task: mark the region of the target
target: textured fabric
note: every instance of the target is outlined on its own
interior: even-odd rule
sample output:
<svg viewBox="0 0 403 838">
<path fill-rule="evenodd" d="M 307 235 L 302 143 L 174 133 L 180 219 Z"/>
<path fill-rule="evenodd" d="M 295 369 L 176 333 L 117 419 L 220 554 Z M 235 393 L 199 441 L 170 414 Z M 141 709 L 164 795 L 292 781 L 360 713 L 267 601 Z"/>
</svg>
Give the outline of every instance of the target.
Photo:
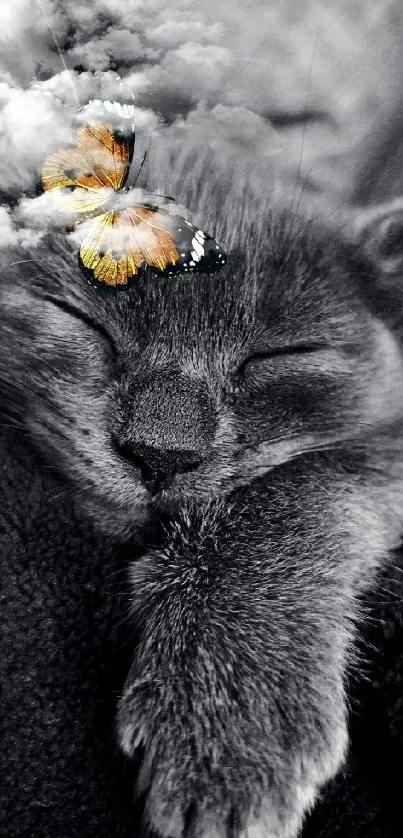
<svg viewBox="0 0 403 838">
<path fill-rule="evenodd" d="M 403 811 L 401 789 L 401 779 L 403 772 L 403 556 L 396 553 L 393 566 L 378 579 L 378 587 L 367 601 L 367 620 L 365 638 L 361 638 L 360 647 L 362 658 L 360 662 L 360 674 L 353 673 L 350 678 L 350 747 L 347 764 L 331 784 L 326 788 L 321 801 L 310 818 L 303 833 L 304 838 L 399 838 L 403 835 Z"/>
<path fill-rule="evenodd" d="M 127 649 L 131 629 L 122 617 L 125 613 L 122 595 L 125 562 L 112 545 L 97 539 L 91 530 L 79 524 L 63 490 L 47 469 L 35 468 L 21 450 L 18 458 L 2 455 L 0 468 L 1 480 L 0 552 L 1 570 L 1 659 L 0 835 L 9 838 L 61 838 L 135 835 L 130 770 L 117 753 L 114 734 L 114 714 L 117 696 L 128 667 Z"/>
<path fill-rule="evenodd" d="M 1 709 L 0 786 L 0 838 L 137 838 L 140 807 L 133 803 L 133 780 L 136 768 L 121 757 L 115 745 L 114 718 L 116 703 L 126 675 L 135 638 L 130 626 L 126 577 L 128 562 L 137 555 L 134 547 L 119 548 L 110 541 L 98 538 L 89 525 L 78 520 L 67 489 L 26 447 L 22 438 L 0 444 L 0 472 L 1 651 L 0 662 Z M 360 664 L 360 677 L 353 674 L 351 681 L 351 748 L 347 766 L 326 790 L 306 826 L 302 838 L 394 838 L 403 834 L 403 813 L 400 784 L 403 768 L 403 574 L 399 556 L 374 595 L 367 626 L 370 646 Z"/>
</svg>

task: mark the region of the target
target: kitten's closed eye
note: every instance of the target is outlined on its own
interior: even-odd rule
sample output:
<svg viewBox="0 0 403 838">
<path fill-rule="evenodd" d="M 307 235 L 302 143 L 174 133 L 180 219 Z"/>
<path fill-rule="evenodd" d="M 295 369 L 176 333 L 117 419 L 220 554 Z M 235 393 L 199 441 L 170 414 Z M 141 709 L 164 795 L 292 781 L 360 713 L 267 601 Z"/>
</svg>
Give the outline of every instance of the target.
<svg viewBox="0 0 403 838">
<path fill-rule="evenodd" d="M 268 360 L 272 358 L 297 355 L 310 354 L 327 348 L 325 344 L 316 342 L 309 343 L 303 342 L 305 343 L 297 343 L 290 345 L 283 345 L 264 351 L 254 353 L 244 360 L 238 368 L 238 372 L 240 372 L 248 367 L 248 365 L 257 362 Z"/>
<path fill-rule="evenodd" d="M 285 399 L 288 405 L 291 397 L 296 414 L 300 410 L 302 398 L 308 394 L 313 403 L 324 396 L 325 391 L 332 390 L 337 380 L 340 384 L 350 377 L 355 361 L 348 347 L 330 345 L 323 342 L 301 342 L 277 346 L 272 349 L 254 353 L 244 360 L 237 370 L 234 382 L 235 392 L 243 393 L 255 398 L 267 398 L 267 389 L 271 389 L 271 409 L 274 410 L 274 402 L 282 405 L 281 414 L 285 409 Z M 273 389 L 277 393 L 273 402 Z"/>
<path fill-rule="evenodd" d="M 113 358 L 116 359 L 117 353 L 117 347 L 110 333 L 100 322 L 93 319 L 90 315 L 66 300 L 48 295 L 44 295 L 42 299 L 52 304 L 69 315 L 84 323 L 94 332 L 101 336 L 108 346 Z"/>
<path fill-rule="evenodd" d="M 243 378 L 247 378 L 249 374 L 260 371 L 263 375 L 265 371 L 270 372 L 274 371 L 279 362 L 290 364 L 301 364 L 306 359 L 308 363 L 316 364 L 316 360 L 322 368 L 326 362 L 332 363 L 336 358 L 340 358 L 340 354 L 338 350 L 323 343 L 315 342 L 302 342 L 289 345 L 283 345 L 266 350 L 253 353 L 243 360 L 237 369 L 237 375 Z"/>
</svg>

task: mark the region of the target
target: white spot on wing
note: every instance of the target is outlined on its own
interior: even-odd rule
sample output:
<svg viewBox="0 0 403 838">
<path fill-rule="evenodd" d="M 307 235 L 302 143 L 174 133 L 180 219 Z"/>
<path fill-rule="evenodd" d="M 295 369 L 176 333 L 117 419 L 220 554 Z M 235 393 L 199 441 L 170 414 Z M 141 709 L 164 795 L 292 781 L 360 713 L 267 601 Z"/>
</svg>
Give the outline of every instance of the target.
<svg viewBox="0 0 403 838">
<path fill-rule="evenodd" d="M 201 258 L 204 254 L 204 249 L 203 245 L 195 236 L 192 241 L 192 245 L 193 249 L 191 253 L 192 257 L 195 261 L 200 261 Z"/>
</svg>

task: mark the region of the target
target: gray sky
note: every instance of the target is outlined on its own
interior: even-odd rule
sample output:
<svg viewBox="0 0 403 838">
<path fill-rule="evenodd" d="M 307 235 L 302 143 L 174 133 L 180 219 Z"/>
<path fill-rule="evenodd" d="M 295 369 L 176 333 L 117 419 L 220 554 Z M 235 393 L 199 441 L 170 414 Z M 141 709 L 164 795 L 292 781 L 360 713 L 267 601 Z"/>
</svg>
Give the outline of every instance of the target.
<svg viewBox="0 0 403 838">
<path fill-rule="evenodd" d="M 125 77 L 139 107 L 136 117 L 141 151 L 141 131 L 168 150 L 180 144 L 207 152 L 217 160 L 236 160 L 238 169 L 250 171 L 255 167 L 266 192 L 279 177 L 290 184 L 298 180 L 342 199 L 346 194 L 356 160 L 372 133 L 381 131 L 401 97 L 403 6 L 400 0 L 336 0 L 328 4 L 314 0 L 197 0 L 90 0 L 0 0 L 0 169 L 2 194 L 18 197 L 29 191 L 47 153 L 71 137 L 71 122 L 78 105 L 94 97 L 113 98 L 116 92 L 116 72 Z M 306 109 L 321 112 L 324 119 L 307 126 L 276 123 L 278 115 L 302 114 Z M 13 236 L 10 217 L 4 207 L 0 214 L 0 234 Z M 156 178 L 162 189 L 169 188 L 169 177 L 163 183 L 166 166 L 162 154 Z M 59 42 L 67 66 L 77 70 L 66 74 L 48 25 Z M 159 114 L 172 125 L 162 124 Z"/>
</svg>

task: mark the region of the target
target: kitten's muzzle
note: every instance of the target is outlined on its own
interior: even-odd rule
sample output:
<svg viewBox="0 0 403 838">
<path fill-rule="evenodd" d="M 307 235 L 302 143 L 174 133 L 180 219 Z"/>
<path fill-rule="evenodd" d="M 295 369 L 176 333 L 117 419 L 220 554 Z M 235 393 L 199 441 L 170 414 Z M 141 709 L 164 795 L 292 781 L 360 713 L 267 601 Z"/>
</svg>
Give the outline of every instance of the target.
<svg viewBox="0 0 403 838">
<path fill-rule="evenodd" d="M 215 407 L 210 396 L 202 382 L 192 380 L 180 374 L 172 374 L 166 377 L 159 376 L 151 377 L 133 392 L 128 405 L 128 414 L 125 420 L 121 437 L 115 440 L 115 445 L 121 457 L 139 469 L 144 486 L 154 495 L 170 487 L 176 475 L 184 475 L 196 469 L 210 454 L 216 428 L 216 414 Z"/>
<path fill-rule="evenodd" d="M 168 489 L 177 473 L 186 473 L 195 469 L 203 460 L 202 452 L 192 449 L 159 449 L 153 446 L 142 445 L 127 442 L 122 445 L 117 444 L 117 448 L 121 456 L 140 470 L 143 482 L 148 491 L 154 496 L 164 489 Z"/>
</svg>

